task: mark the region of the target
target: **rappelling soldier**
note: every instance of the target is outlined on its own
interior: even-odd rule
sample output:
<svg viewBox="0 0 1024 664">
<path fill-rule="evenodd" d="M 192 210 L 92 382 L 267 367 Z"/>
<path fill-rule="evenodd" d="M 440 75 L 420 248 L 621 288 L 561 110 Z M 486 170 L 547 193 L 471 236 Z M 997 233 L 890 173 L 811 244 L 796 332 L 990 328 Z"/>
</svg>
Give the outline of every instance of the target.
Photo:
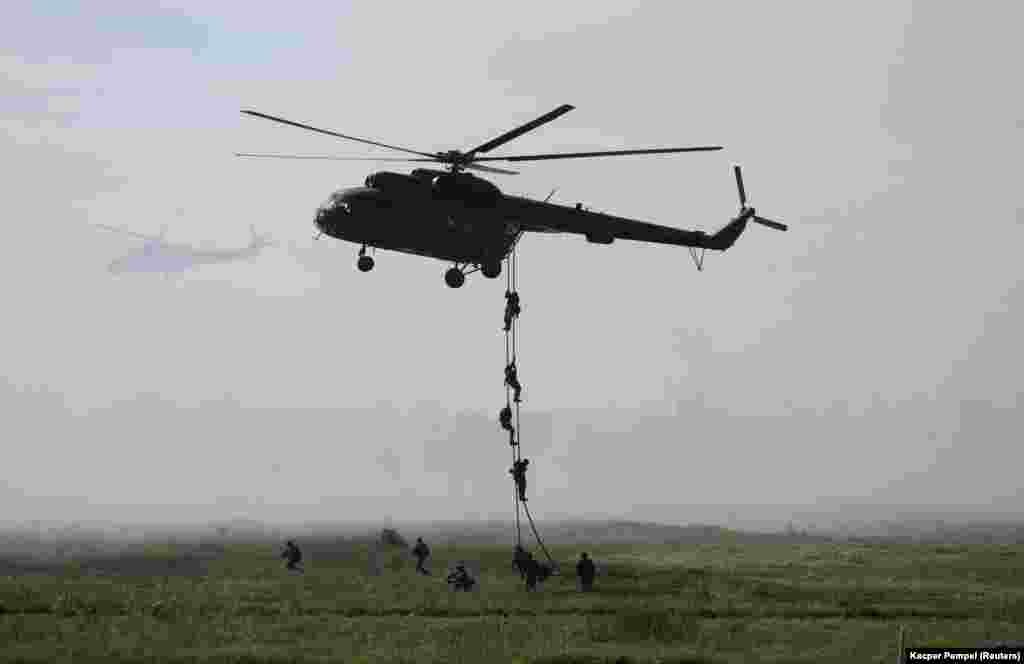
<svg viewBox="0 0 1024 664">
<path fill-rule="evenodd" d="M 513 401 L 517 403 L 521 402 L 521 395 L 522 387 L 518 380 L 515 359 L 505 367 L 505 383 L 514 390 L 514 396 Z"/>
<path fill-rule="evenodd" d="M 521 312 L 519 297 L 518 293 L 506 290 L 505 296 L 506 300 L 506 304 L 504 316 L 504 332 L 510 331 L 513 319 L 518 317 Z"/>
<path fill-rule="evenodd" d="M 509 441 L 512 446 L 516 445 L 515 436 L 515 430 L 512 423 L 512 411 L 508 404 L 499 412 L 499 421 L 503 430 L 509 431 Z"/>
<path fill-rule="evenodd" d="M 528 459 L 522 459 L 514 462 L 513 466 L 509 471 L 512 475 L 518 490 L 519 500 L 523 502 L 527 502 L 526 495 L 526 472 L 529 461 Z"/>
<path fill-rule="evenodd" d="M 525 582 L 527 590 L 531 590 L 535 589 L 539 578 L 538 569 L 538 564 L 530 552 L 525 550 L 521 545 L 516 545 L 514 555 L 514 563 Z"/>
<path fill-rule="evenodd" d="M 520 574 L 522 578 L 526 579 L 526 571 L 532 557 L 521 545 L 517 544 L 514 550 L 513 562 Z"/>
<path fill-rule="evenodd" d="M 529 592 L 535 590 L 540 579 L 540 566 L 531 556 L 527 566 L 525 577 L 526 587 Z"/>
</svg>

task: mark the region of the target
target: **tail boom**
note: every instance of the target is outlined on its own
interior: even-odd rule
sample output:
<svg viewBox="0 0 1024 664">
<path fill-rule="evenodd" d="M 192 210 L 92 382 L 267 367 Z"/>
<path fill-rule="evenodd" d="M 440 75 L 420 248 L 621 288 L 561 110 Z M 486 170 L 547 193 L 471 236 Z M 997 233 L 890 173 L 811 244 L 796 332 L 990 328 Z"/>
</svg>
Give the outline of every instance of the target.
<svg viewBox="0 0 1024 664">
<path fill-rule="evenodd" d="M 720 230 L 706 238 L 703 244 L 703 248 L 725 251 L 731 247 L 745 230 L 752 213 L 745 213 L 733 220 Z"/>
</svg>

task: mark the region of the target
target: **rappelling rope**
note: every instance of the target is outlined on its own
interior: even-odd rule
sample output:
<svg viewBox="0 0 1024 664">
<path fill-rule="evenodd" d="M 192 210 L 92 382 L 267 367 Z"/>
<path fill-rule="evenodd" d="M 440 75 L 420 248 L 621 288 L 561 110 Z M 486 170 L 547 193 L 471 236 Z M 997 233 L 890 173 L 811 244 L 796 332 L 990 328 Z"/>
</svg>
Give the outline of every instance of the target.
<svg viewBox="0 0 1024 664">
<path fill-rule="evenodd" d="M 551 556 L 537 530 L 527 505 L 523 502 L 523 509 L 526 515 L 532 531 L 540 547 L 551 564 L 557 568 L 557 565 Z"/>
<path fill-rule="evenodd" d="M 536 541 L 553 567 L 557 569 L 557 565 L 547 549 L 536 527 L 526 503 L 519 500 L 517 487 L 513 484 L 516 520 L 516 545 L 522 547 L 520 507 L 525 514 Z M 506 334 L 506 368 L 514 361 L 518 362 L 517 348 L 518 336 L 518 314 L 512 317 L 511 324 Z M 507 293 L 518 293 L 517 286 L 517 258 L 516 241 L 506 259 L 506 271 Z M 512 447 L 513 464 L 522 460 L 521 445 L 521 433 L 520 402 L 515 402 L 512 437 L 515 444 Z M 512 403 L 512 388 L 506 382 L 506 407 Z"/>
<path fill-rule="evenodd" d="M 515 545 L 521 547 L 522 543 L 520 509 L 520 504 L 517 487 L 513 481 L 513 496 L 516 528 L 515 535 Z M 512 439 L 515 444 L 511 445 L 513 466 L 518 460 L 518 406 L 516 412 L 516 417 L 513 423 Z M 510 256 L 506 261 L 506 291 L 510 293 L 514 287 L 513 272 L 513 260 Z M 512 354 L 512 347 L 514 343 L 514 336 L 507 330 L 505 336 L 505 366 L 510 365 Z M 511 387 L 505 382 L 506 408 L 511 406 Z M 514 330 L 515 320 L 509 329 Z"/>
</svg>

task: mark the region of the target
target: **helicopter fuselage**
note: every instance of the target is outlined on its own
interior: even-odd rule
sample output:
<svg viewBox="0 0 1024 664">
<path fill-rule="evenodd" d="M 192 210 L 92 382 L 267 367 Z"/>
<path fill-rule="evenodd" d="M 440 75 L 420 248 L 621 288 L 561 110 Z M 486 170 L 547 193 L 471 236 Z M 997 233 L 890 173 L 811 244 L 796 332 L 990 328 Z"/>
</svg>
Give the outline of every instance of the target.
<svg viewBox="0 0 1024 664">
<path fill-rule="evenodd" d="M 314 223 L 320 232 L 335 238 L 371 247 L 424 256 L 457 263 L 478 265 L 500 262 L 511 250 L 521 229 L 517 222 L 520 215 L 492 183 L 471 175 L 419 169 L 411 175 L 383 172 L 368 176 L 365 186 L 348 188 L 337 191 L 318 209 Z"/>
</svg>

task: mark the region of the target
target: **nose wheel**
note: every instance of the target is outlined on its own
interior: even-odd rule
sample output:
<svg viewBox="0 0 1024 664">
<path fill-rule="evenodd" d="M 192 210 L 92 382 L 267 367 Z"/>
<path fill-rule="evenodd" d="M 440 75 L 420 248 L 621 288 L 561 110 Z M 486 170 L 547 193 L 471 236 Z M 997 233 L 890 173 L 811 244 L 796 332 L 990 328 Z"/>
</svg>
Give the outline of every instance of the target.
<svg viewBox="0 0 1024 664">
<path fill-rule="evenodd" d="M 364 245 L 359 252 L 359 257 L 357 261 L 357 268 L 362 272 L 367 272 L 373 269 L 374 265 L 374 261 L 372 257 L 368 256 L 365 252 L 366 250 Z"/>
<path fill-rule="evenodd" d="M 453 267 L 446 271 L 444 277 L 447 285 L 452 288 L 459 288 L 465 283 L 465 275 L 459 268 Z"/>
</svg>

